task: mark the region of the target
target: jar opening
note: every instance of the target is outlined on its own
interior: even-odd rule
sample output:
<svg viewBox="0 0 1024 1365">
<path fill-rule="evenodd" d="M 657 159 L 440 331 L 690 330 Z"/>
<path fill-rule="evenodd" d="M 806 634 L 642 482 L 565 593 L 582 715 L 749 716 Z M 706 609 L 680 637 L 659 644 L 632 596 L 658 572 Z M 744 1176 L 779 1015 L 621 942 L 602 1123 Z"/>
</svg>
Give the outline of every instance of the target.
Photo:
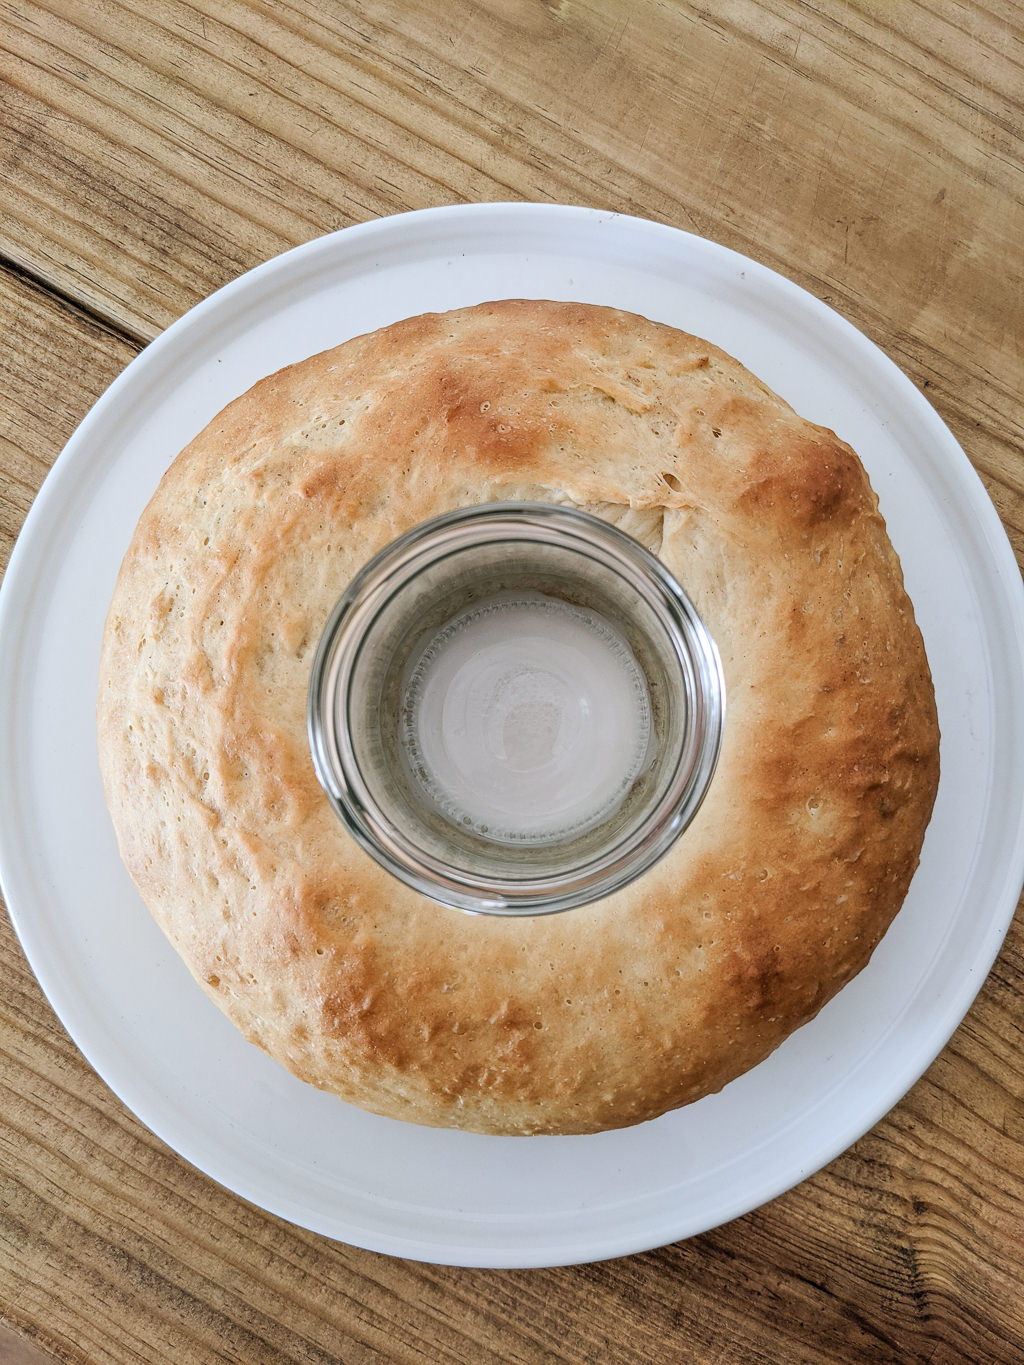
<svg viewBox="0 0 1024 1365">
<path fill-rule="evenodd" d="M 572 839 L 605 822 L 620 808 L 648 760 L 651 741 L 650 699 L 644 673 L 620 631 L 602 615 L 542 592 L 526 590 L 493 594 L 460 611 L 413 653 L 402 680 L 401 753 L 411 781 L 452 825 L 468 827 L 487 841 L 518 846 L 552 844 Z"/>
</svg>

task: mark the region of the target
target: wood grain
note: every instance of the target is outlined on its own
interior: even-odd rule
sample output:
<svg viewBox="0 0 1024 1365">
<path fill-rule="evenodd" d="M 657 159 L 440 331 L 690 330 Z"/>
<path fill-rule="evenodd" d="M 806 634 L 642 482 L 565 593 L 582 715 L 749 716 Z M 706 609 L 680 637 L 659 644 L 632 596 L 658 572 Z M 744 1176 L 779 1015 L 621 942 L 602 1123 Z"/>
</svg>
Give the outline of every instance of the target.
<svg viewBox="0 0 1024 1365">
<path fill-rule="evenodd" d="M 1024 186 L 1019 157 L 1024 50 L 1011 8 L 903 4 L 880 25 L 876 6 L 733 2 L 706 12 L 651 0 L 581 4 L 368 3 L 341 7 L 209 0 L 199 9 L 170 0 L 98 5 L 91 0 L 55 0 L 50 6 L 5 4 L 6 137 L 3 166 L 10 199 L 3 229 L 8 257 L 139 340 L 149 340 L 188 307 L 243 270 L 309 237 L 381 214 L 467 200 L 531 199 L 586 204 L 642 214 L 708 235 L 788 274 L 850 317 L 921 384 L 970 450 L 1020 550 L 1024 515 L 1009 472 L 1023 434 L 1019 404 L 1024 364 L 1011 323 L 1024 309 Z"/>
<path fill-rule="evenodd" d="M 181 0 L 0 0 L 0 369 L 0 568 L 42 478 L 86 409 L 145 342 L 216 286 L 290 245 L 378 214 L 465 200 L 531 199 L 615 207 L 697 231 L 764 261 L 827 300 L 881 345 L 927 394 L 976 465 L 1024 562 L 1024 255 L 1024 13 L 1011 3 L 727 1 L 711 6 L 642 0 L 455 0 L 451 3 Z M 1024 1358 L 1020 1268 L 1024 1261 L 1024 937 L 1019 916 L 976 1003 L 951 1043 L 896 1110 L 824 1171 L 756 1213 L 682 1244 L 608 1263 L 537 1272 L 458 1271 L 376 1256 L 302 1232 L 229 1195 L 167 1150 L 103 1086 L 62 1030 L 29 970 L 5 917 L 0 927 L 0 1319 L 63 1362 L 646 1362 L 1016 1362 Z"/>
</svg>

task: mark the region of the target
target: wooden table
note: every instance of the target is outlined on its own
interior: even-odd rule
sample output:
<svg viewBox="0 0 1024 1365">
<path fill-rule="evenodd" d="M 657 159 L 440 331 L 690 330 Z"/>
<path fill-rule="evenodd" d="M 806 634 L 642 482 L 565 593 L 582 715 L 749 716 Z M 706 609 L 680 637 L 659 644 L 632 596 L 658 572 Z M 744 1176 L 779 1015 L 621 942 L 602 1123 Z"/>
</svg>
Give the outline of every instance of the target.
<svg viewBox="0 0 1024 1365">
<path fill-rule="evenodd" d="M 360 4 L 311 0 L 11 0 L 0 8 L 2 68 L 0 551 L 3 563 L 46 470 L 93 401 L 150 339 L 217 286 L 284 249 L 336 228 L 410 208 L 467 201 L 537 200 L 611 207 L 689 229 L 761 260 L 820 296 L 875 340 L 927 394 L 982 476 L 1020 558 L 1024 551 L 1024 206 L 1024 14 L 1008 0 L 966 5 L 949 0 L 723 0 L 711 5 L 654 0 L 363 0 Z M 180 1362 L 553 1361 L 621 1362 L 1020 1361 L 1024 1358 L 1024 1087 L 1022 931 L 1018 920 L 970 1015 L 923 1079 L 883 1122 L 825 1170 L 767 1207 L 696 1239 L 620 1261 L 530 1273 L 442 1269 L 351 1249 L 294 1228 L 225 1192 L 166 1149 L 107 1090 L 70 1042 L 40 991 L 5 917 L 0 925 L 0 1361 Z"/>
</svg>

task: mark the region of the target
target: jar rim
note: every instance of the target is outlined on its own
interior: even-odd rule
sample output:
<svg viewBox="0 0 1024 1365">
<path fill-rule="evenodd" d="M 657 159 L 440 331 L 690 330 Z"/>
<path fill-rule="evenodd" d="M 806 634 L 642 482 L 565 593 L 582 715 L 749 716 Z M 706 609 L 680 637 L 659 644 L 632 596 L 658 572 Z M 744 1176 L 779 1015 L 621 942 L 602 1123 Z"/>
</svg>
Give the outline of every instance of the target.
<svg viewBox="0 0 1024 1365">
<path fill-rule="evenodd" d="M 708 789 L 720 754 L 725 716 L 725 681 L 717 647 L 687 594 L 661 560 L 620 528 L 578 508 L 540 502 L 504 501 L 458 508 L 416 525 L 381 550 L 356 574 L 333 608 L 321 635 L 310 675 L 307 714 L 310 749 L 317 776 L 331 806 L 360 846 L 391 874 L 428 898 L 466 911 L 509 916 L 554 913 L 587 904 L 623 889 L 659 861 L 692 821 Z M 625 580 L 650 608 L 670 642 L 686 689 L 686 730 L 677 763 L 649 812 L 634 831 L 566 872 L 514 875 L 484 874 L 446 864 L 387 817 L 364 779 L 347 726 L 338 724 L 340 695 L 344 716 L 366 632 L 384 607 L 423 572 L 464 551 L 502 541 L 553 546 L 596 562 Z"/>
</svg>

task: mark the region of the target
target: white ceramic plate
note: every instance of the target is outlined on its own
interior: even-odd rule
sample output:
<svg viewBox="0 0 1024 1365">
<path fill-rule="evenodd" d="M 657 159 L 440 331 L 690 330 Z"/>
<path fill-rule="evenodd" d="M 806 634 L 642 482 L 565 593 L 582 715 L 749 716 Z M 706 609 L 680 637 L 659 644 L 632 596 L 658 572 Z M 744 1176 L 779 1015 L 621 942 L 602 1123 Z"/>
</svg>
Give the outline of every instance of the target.
<svg viewBox="0 0 1024 1365">
<path fill-rule="evenodd" d="M 1019 703 L 1024 656 L 1024 607 L 1018 570 L 995 512 L 961 450 L 913 385 L 862 335 L 813 297 L 759 265 L 704 240 L 649 222 L 583 209 L 530 205 L 480 205 L 423 211 L 352 228 L 291 251 L 232 283 L 183 317 L 136 359 L 98 402 L 55 465 L 29 515 L 0 596 L 0 868 L 11 914 L 35 974 L 77 1045 L 120 1098 L 171 1147 L 222 1184 L 273 1213 L 333 1238 L 400 1256 L 458 1264 L 527 1267 L 594 1260 L 666 1244 L 746 1213 L 811 1174 L 857 1139 L 900 1098 L 949 1039 L 987 974 L 1013 914 L 1024 867 L 1024 712 Z M 243 1040 L 200 991 L 154 926 L 121 866 L 102 794 L 95 754 L 94 698 L 101 630 L 119 564 L 142 508 L 177 451 L 230 399 L 279 366 L 405 316 L 515 295 L 612 303 L 710 338 L 735 355 L 808 417 L 833 427 L 861 453 L 901 557 L 934 672 L 942 730 L 942 776 L 936 809 L 908 901 L 865 972 L 766 1062 L 716 1096 L 636 1129 L 582 1138 L 501 1139 L 429 1130 L 367 1115 L 301 1084 Z"/>
</svg>

